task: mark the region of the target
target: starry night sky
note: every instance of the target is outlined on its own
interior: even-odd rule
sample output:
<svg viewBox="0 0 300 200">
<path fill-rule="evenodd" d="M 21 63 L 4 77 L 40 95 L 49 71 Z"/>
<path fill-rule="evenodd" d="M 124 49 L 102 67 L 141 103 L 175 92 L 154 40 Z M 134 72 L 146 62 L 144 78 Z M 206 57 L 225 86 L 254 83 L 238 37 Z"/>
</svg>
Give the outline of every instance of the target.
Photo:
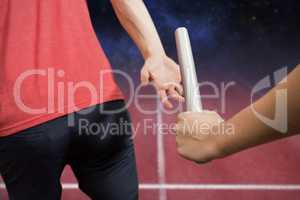
<svg viewBox="0 0 300 200">
<path fill-rule="evenodd" d="M 265 76 L 282 67 L 287 65 L 291 71 L 294 66 L 300 62 L 300 1 L 294 0 L 228 0 L 224 1 L 210 0 L 149 0 L 145 2 L 152 16 L 168 55 L 177 60 L 176 53 L 174 34 L 175 29 L 180 26 L 186 26 L 189 30 L 193 48 L 198 74 L 200 80 L 221 81 L 235 80 L 245 88 L 250 88 L 259 80 Z M 119 24 L 113 12 L 110 1 L 106 0 L 89 0 L 89 6 L 93 23 L 97 34 L 114 68 L 123 70 L 138 78 L 139 70 L 143 63 L 142 57 L 133 43 Z"/>
</svg>

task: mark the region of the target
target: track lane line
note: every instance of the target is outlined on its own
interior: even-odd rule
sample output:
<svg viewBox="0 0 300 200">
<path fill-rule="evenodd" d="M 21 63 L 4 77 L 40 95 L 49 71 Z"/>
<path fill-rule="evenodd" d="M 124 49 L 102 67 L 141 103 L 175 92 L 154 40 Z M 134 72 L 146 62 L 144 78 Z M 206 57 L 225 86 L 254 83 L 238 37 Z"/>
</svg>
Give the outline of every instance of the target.
<svg viewBox="0 0 300 200">
<path fill-rule="evenodd" d="M 167 190 L 284 190 L 296 191 L 300 190 L 300 184 L 153 184 L 143 183 L 145 184 L 140 184 L 139 187 L 142 190 L 162 190 L 160 189 Z M 78 184 L 74 183 L 63 183 L 62 185 L 63 189 L 68 190 L 78 189 Z M 2 183 L 0 183 L 0 189 L 5 189 L 5 185 Z"/>
<path fill-rule="evenodd" d="M 158 100 L 157 104 L 158 106 L 158 110 L 156 116 L 157 124 L 156 128 L 157 126 L 157 157 L 158 177 L 158 181 L 160 185 L 165 184 L 166 180 L 165 170 L 165 161 L 164 142 L 164 136 L 162 132 L 161 131 L 161 126 L 163 121 L 162 118 L 162 113 L 159 111 L 161 110 L 160 107 L 162 106 L 159 100 Z M 167 200 L 167 193 L 165 189 L 163 188 L 159 188 L 159 200 Z"/>
</svg>

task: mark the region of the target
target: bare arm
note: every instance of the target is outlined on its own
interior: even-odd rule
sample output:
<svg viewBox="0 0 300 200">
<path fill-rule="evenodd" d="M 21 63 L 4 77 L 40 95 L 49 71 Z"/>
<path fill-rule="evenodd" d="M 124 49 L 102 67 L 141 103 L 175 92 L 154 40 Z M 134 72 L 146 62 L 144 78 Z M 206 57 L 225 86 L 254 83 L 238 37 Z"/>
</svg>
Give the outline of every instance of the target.
<svg viewBox="0 0 300 200">
<path fill-rule="evenodd" d="M 167 107 L 172 107 L 166 96 L 169 95 L 180 101 L 183 101 L 182 93 L 182 89 L 180 84 L 181 80 L 179 68 L 177 64 L 167 56 L 163 47 L 160 39 L 150 15 L 145 5 L 142 0 L 111 0 L 113 7 L 120 22 L 138 47 L 145 60 L 145 64 L 141 71 L 141 82 L 146 85 L 150 82 L 154 83 L 162 100 Z"/>
<path fill-rule="evenodd" d="M 264 123 L 254 114 L 250 107 L 248 107 L 240 112 L 227 122 L 234 125 L 236 134 L 232 137 L 224 138 L 220 138 L 219 142 L 225 154 L 230 154 L 254 146 L 272 141 L 278 139 L 290 136 L 296 134 L 300 133 L 300 65 L 288 75 L 287 82 L 285 83 L 287 90 L 287 105 L 278 105 L 283 107 L 287 106 L 287 131 L 283 133 Z M 275 87 L 264 96 L 253 104 L 256 110 L 269 118 L 274 118 L 276 110 L 275 111 L 276 105 L 276 91 L 284 88 L 284 84 L 282 85 L 280 84 Z M 278 113 L 280 115 L 284 113 Z"/>
<path fill-rule="evenodd" d="M 220 116 L 215 112 L 193 113 L 183 113 L 178 116 L 178 129 L 176 138 L 178 151 L 183 157 L 200 163 L 209 161 L 217 158 L 226 156 L 243 150 L 252 147 L 279 139 L 287 137 L 300 133 L 300 65 L 288 75 L 286 84 L 287 92 L 287 115 L 288 119 L 287 128 L 287 132 L 283 133 L 264 123 L 253 113 L 250 106 L 240 112 L 226 122 L 221 122 L 222 120 Z M 259 112 L 270 118 L 274 117 L 276 100 L 275 95 L 278 90 L 283 86 L 280 84 L 275 87 L 263 97 L 256 102 L 254 104 L 255 109 Z M 202 134 L 204 130 L 196 129 L 189 130 L 183 127 L 190 127 L 196 124 L 200 125 L 205 124 L 211 127 L 220 126 L 227 127 L 227 131 L 231 128 L 232 133 L 229 135 L 225 128 L 222 133 L 212 134 L 213 130 L 209 130 L 210 134 Z"/>
<path fill-rule="evenodd" d="M 150 56 L 154 55 L 159 56 L 165 56 L 165 52 L 155 27 L 149 14 L 142 0 L 111 0 L 112 4 L 120 22 L 132 38 L 139 48 L 145 60 Z"/>
</svg>

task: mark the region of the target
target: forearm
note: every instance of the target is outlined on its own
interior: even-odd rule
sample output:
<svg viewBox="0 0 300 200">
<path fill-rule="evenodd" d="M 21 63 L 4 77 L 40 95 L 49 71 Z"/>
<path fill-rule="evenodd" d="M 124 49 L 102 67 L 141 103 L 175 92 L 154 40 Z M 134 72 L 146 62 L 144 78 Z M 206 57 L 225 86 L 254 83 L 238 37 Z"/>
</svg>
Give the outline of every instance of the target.
<svg viewBox="0 0 300 200">
<path fill-rule="evenodd" d="M 140 50 L 142 54 L 145 59 L 151 56 L 164 56 L 165 52 L 160 40 L 159 36 L 154 25 L 150 15 L 147 10 L 142 0 L 111 0 L 113 6 L 117 16 L 120 22 L 124 28 L 128 33 L 134 41 Z"/>
<path fill-rule="evenodd" d="M 300 96 L 299 92 L 300 84 L 299 82 L 300 78 L 300 68 L 299 65 L 296 69 L 289 74 L 287 83 L 285 85 L 279 85 L 274 88 L 263 97 L 253 104 L 256 111 L 269 118 L 274 118 L 275 111 L 276 97 L 275 99 L 276 93 L 279 89 L 284 89 L 284 86 L 286 86 L 287 90 L 287 118 L 288 116 L 287 125 L 287 133 L 282 133 L 264 123 L 257 117 L 253 111 L 250 106 L 243 110 L 232 118 L 226 122 L 234 127 L 235 130 L 233 135 L 229 136 L 222 136 L 218 138 L 218 143 L 222 150 L 225 155 L 231 154 L 242 150 L 278 139 L 290 136 L 296 134 L 300 133 Z"/>
</svg>

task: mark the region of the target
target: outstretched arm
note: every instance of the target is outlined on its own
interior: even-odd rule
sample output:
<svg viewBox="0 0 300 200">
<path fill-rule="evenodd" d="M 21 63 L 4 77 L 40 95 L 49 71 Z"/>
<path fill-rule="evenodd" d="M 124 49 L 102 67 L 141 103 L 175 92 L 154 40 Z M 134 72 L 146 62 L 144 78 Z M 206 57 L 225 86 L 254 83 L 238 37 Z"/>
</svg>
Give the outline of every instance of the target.
<svg viewBox="0 0 300 200">
<path fill-rule="evenodd" d="M 148 11 L 142 0 L 111 0 L 114 9 L 120 22 L 125 29 L 127 31 L 138 47 L 145 60 L 145 64 L 141 71 L 141 80 L 142 84 L 147 84 L 152 81 L 156 87 L 163 102 L 168 108 L 173 107 L 167 97 L 169 95 L 180 101 L 183 101 L 182 93 L 182 89 L 180 84 L 181 80 L 179 68 L 175 62 L 167 56 L 163 47 L 161 41 Z"/>
<path fill-rule="evenodd" d="M 192 113 L 183 113 L 178 116 L 178 129 L 176 138 L 178 151 L 185 158 L 201 163 L 209 161 L 217 158 L 226 156 L 243 150 L 252 147 L 296 134 L 300 133 L 300 65 L 288 75 L 286 84 L 287 92 L 287 129 L 286 133 L 283 133 L 262 122 L 253 112 L 250 106 L 241 111 L 232 118 L 225 122 L 222 122 L 222 118 L 215 112 Z M 274 117 L 276 100 L 275 96 L 277 91 L 282 88 L 281 84 L 275 87 L 264 96 L 257 101 L 253 105 L 258 112 L 270 118 Z M 209 128 L 203 130 L 204 125 Z M 219 127 L 218 131 L 216 133 L 216 127 Z"/>
</svg>

